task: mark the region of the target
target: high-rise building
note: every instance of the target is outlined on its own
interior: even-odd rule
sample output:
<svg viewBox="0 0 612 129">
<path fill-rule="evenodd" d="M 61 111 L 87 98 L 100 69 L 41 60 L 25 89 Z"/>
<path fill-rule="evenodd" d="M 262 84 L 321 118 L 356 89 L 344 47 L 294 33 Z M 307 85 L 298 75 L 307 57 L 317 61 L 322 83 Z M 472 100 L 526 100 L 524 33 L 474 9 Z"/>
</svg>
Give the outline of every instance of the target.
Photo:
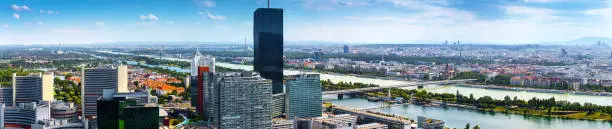
<svg viewBox="0 0 612 129">
<path fill-rule="evenodd" d="M 345 45 L 343 47 L 343 53 L 347 54 L 351 52 L 350 51 L 349 46 Z"/>
<path fill-rule="evenodd" d="M 322 95 L 321 93 L 322 91 L 319 74 L 299 74 L 297 75 L 290 75 L 286 78 L 287 96 L 287 107 L 288 111 L 287 114 L 289 118 L 307 118 L 320 117 L 322 114 Z"/>
<path fill-rule="evenodd" d="M 127 81 L 127 76 L 122 76 L 128 74 L 122 72 L 127 72 L 127 67 L 123 66 L 120 66 L 116 68 L 112 67 L 102 68 L 97 68 L 93 69 L 83 68 L 82 71 L 83 78 L 81 82 L 82 84 L 81 90 L 82 100 L 81 107 L 84 107 L 82 115 L 83 118 L 90 118 L 96 115 L 96 110 L 97 102 L 98 98 L 102 97 L 104 90 L 112 90 L 118 92 L 127 91 L 127 83 L 121 81 Z M 123 86 L 124 83 L 126 86 Z"/>
<path fill-rule="evenodd" d="M 136 102 L 136 100 L 123 98 L 104 98 L 97 101 L 98 105 L 97 110 L 98 115 L 96 119 L 98 128 L 103 129 L 122 129 L 126 128 L 143 129 L 154 129 L 159 128 L 159 106 L 153 104 L 141 105 Z"/>
<path fill-rule="evenodd" d="M 12 94 L 12 98 L 11 102 L 12 102 L 11 106 L 15 106 L 18 104 L 16 103 L 21 103 L 38 102 L 43 99 L 43 81 L 42 74 L 32 74 L 28 76 L 19 76 L 18 77 L 16 73 L 13 73 Z"/>
<path fill-rule="evenodd" d="M 97 126 L 101 129 L 114 129 L 133 128 L 140 129 L 159 128 L 159 106 L 155 103 L 157 103 L 157 97 L 148 95 L 150 91 L 144 92 L 118 93 L 111 89 L 105 89 L 103 92 L 103 97 L 97 100 L 97 113 L 96 122 Z"/>
<path fill-rule="evenodd" d="M 272 92 L 273 94 L 282 93 L 283 91 L 282 79 L 283 77 L 283 41 L 284 43 L 283 34 L 283 9 L 277 8 L 258 8 L 254 13 L 254 24 L 253 28 L 254 44 L 254 70 L 260 73 L 261 77 L 272 80 L 273 85 Z"/>
<path fill-rule="evenodd" d="M 209 76 L 211 72 L 212 74 L 210 67 L 204 66 L 199 66 L 198 69 L 198 76 L 197 89 L 195 93 L 197 94 L 197 101 L 196 101 L 198 106 L 196 106 L 196 111 L 202 116 L 206 116 L 205 113 L 206 115 L 205 107 L 208 106 L 204 104 L 205 102 L 205 95 L 208 90 L 210 78 Z"/>
<path fill-rule="evenodd" d="M 201 55 L 201 52 L 200 54 L 199 49 L 197 49 L 195 54 L 192 60 L 191 61 L 191 73 L 190 71 L 191 76 L 198 76 L 198 67 L 204 66 L 209 68 L 209 71 L 214 73 L 215 71 L 215 57 L 208 55 Z"/>
<path fill-rule="evenodd" d="M 243 73 L 241 74 L 235 74 L 231 75 L 227 74 L 219 77 L 217 80 L 218 87 L 215 88 L 218 104 L 213 105 L 216 106 L 214 111 L 216 116 L 215 119 L 216 127 L 224 129 L 241 128 L 245 128 L 268 129 L 272 127 L 272 117 L 270 105 L 272 104 L 272 81 L 247 73 Z"/>
</svg>

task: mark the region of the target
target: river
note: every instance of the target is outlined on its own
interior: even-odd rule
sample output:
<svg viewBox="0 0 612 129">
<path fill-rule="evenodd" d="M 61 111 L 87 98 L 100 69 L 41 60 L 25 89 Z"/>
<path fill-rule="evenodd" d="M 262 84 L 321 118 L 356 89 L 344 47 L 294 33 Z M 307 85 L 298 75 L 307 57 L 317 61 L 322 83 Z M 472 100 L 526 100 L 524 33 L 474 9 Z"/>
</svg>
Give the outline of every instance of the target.
<svg viewBox="0 0 612 129">
<path fill-rule="evenodd" d="M 379 112 L 404 116 L 415 120 L 419 116 L 424 116 L 436 119 L 440 119 L 446 121 L 445 126 L 453 128 L 464 128 L 467 122 L 473 126 L 478 125 L 483 129 L 612 129 L 612 122 L 607 122 L 583 120 L 579 120 L 556 118 L 511 114 L 479 111 L 476 110 L 462 109 L 451 107 L 446 108 L 432 107 L 427 107 L 409 104 L 405 105 L 394 106 L 389 108 L 379 108 L 382 102 L 371 102 L 361 98 L 347 98 L 340 100 L 337 99 L 333 96 L 325 96 L 326 101 L 330 101 L 334 104 L 357 109 L 368 109 Z"/>
<path fill-rule="evenodd" d="M 446 127 L 463 128 L 467 122 L 473 125 L 478 125 L 485 129 L 612 129 L 612 122 L 606 122 L 543 117 L 512 114 L 485 112 L 465 109 L 426 107 L 414 105 L 406 105 L 402 106 L 397 106 L 389 108 L 373 109 L 371 110 L 391 114 L 402 115 L 414 119 L 418 116 L 425 116 L 446 121 Z M 472 94 L 476 97 L 489 96 L 500 99 L 507 95 L 512 97 L 516 96 L 520 99 L 526 100 L 533 97 L 542 98 L 547 98 L 554 97 L 558 100 L 563 100 L 582 103 L 589 102 L 601 105 L 612 105 L 612 97 L 601 96 L 579 95 L 529 92 L 499 90 L 475 88 L 456 86 L 435 86 L 431 85 L 424 87 L 426 91 L 438 93 L 455 93 L 458 91 L 464 95 Z M 359 77 L 331 74 L 321 74 L 321 79 L 328 79 L 334 82 L 342 81 L 349 82 L 371 83 L 385 86 L 410 83 L 415 83 L 413 82 L 377 79 Z M 333 96 L 325 96 L 324 99 L 336 104 L 359 109 L 367 109 L 379 107 L 382 104 L 378 102 L 370 102 L 364 99 L 358 98 L 350 98 L 338 100 Z M 252 70 L 252 66 L 224 63 L 217 62 L 216 66 L 231 68 L 235 69 Z M 175 67 L 163 66 L 156 67 L 164 67 L 172 70 L 185 72 L 189 70 Z M 301 71 L 285 70 L 284 74 L 297 74 Z M 165 58 L 163 59 L 174 60 L 188 61 L 187 59 Z"/>
</svg>

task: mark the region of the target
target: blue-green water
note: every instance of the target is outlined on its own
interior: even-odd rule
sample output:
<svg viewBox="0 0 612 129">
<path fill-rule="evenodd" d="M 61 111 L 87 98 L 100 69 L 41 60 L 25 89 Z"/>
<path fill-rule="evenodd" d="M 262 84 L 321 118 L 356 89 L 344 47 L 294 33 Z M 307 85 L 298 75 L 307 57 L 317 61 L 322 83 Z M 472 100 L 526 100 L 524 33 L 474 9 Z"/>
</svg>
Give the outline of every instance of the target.
<svg viewBox="0 0 612 129">
<path fill-rule="evenodd" d="M 462 109 L 450 107 L 446 108 L 436 107 L 428 107 L 413 105 L 401 105 L 388 108 L 376 108 L 381 106 L 381 102 L 371 102 L 361 98 L 350 98 L 338 100 L 333 97 L 326 96 L 325 99 L 335 104 L 358 109 L 368 109 L 379 112 L 404 116 L 415 120 L 417 116 L 424 116 L 436 119 L 440 119 L 445 121 L 447 127 L 454 128 L 464 128 L 467 122 L 473 126 L 478 125 L 483 129 L 612 129 L 612 122 L 593 121 L 556 118 L 512 114 L 478 111 L 476 110 Z"/>
</svg>

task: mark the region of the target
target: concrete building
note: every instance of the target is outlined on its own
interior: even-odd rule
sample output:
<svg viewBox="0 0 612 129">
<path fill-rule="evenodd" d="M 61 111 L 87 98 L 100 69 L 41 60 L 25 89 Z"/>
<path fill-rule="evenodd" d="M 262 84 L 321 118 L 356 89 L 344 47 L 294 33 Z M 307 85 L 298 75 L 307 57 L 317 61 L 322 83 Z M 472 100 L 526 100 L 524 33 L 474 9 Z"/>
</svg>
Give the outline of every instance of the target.
<svg viewBox="0 0 612 129">
<path fill-rule="evenodd" d="M 272 123 L 273 123 L 272 125 L 272 129 L 294 129 L 294 120 L 280 119 L 274 119 Z"/>
<path fill-rule="evenodd" d="M 20 103 L 15 106 L 8 106 L 4 103 L 0 103 L 0 122 L 1 128 L 41 128 L 41 129 L 45 126 L 37 124 L 37 122 L 45 120 L 50 119 L 50 110 L 48 102 L 42 101 L 37 104 L 36 102 Z"/>
<path fill-rule="evenodd" d="M 218 104 L 215 104 L 215 125 L 219 128 L 227 129 L 238 128 L 247 128 L 268 129 L 272 128 L 272 114 L 271 109 L 272 101 L 272 81 L 258 76 L 254 76 L 249 73 L 243 73 L 241 74 L 227 74 L 217 78 L 216 80 L 218 85 L 213 91 L 219 94 L 215 94 L 218 98 Z"/>
<path fill-rule="evenodd" d="M 11 94 L 12 100 L 10 101 L 12 106 L 16 106 L 18 104 L 16 103 L 21 103 L 38 102 L 43 99 L 43 77 L 41 73 L 37 74 L 33 74 L 26 76 L 17 76 L 16 73 L 13 73 L 12 86 L 12 90 Z M 50 80 L 44 80 L 46 81 L 44 83 L 53 83 L 52 79 Z M 49 91 L 45 91 L 47 92 L 46 94 L 53 94 L 53 92 L 51 89 L 51 93 L 48 93 Z M 45 78 L 47 79 L 49 78 L 45 76 Z"/>
<path fill-rule="evenodd" d="M 378 123 L 370 123 L 368 124 L 358 125 L 352 128 L 347 128 L 350 129 L 388 129 L 388 126 L 384 124 Z"/>
<path fill-rule="evenodd" d="M 71 123 L 79 121 L 78 116 L 79 113 L 77 107 L 71 102 L 65 103 L 67 102 L 58 101 L 56 101 L 52 103 L 51 104 L 50 110 L 51 114 L 51 118 L 58 120 L 65 120 L 68 122 L 66 123 Z"/>
<path fill-rule="evenodd" d="M 195 48 L 197 49 L 195 54 L 192 60 L 191 61 L 191 68 L 190 66 L 191 71 L 191 73 L 190 71 L 191 76 L 198 76 L 198 67 L 209 67 L 210 71 L 214 73 L 215 71 L 215 63 L 216 58 L 212 56 L 208 55 L 201 55 L 200 51 L 199 53 L 199 48 Z"/>
<path fill-rule="evenodd" d="M 315 118 L 312 121 L 312 129 L 332 129 L 345 128 L 349 127 L 349 128 L 353 127 L 357 125 L 357 116 L 352 115 L 348 114 L 342 114 L 340 115 L 336 115 L 326 116 Z"/>
<path fill-rule="evenodd" d="M 124 92 L 129 92 L 128 89 L 128 70 L 127 66 L 123 65 L 117 67 L 117 90 L 119 93 Z"/>
<path fill-rule="evenodd" d="M 54 99 L 54 74 L 51 72 L 49 72 L 42 75 L 42 96 L 43 96 L 42 100 L 45 101 L 53 101 Z"/>
<path fill-rule="evenodd" d="M 287 113 L 288 117 L 292 119 L 297 118 L 307 118 L 320 117 L 322 114 L 322 95 L 321 93 L 322 91 L 319 74 L 300 74 L 296 75 L 290 75 L 286 78 L 287 98 L 288 103 L 287 108 L 288 112 Z"/>
<path fill-rule="evenodd" d="M 84 107 L 82 115 L 83 118 L 90 118 L 96 115 L 96 110 L 97 102 L 98 98 L 102 97 L 104 89 L 110 89 L 116 92 L 127 92 L 127 71 L 128 71 L 126 66 L 120 66 L 116 68 L 115 67 L 97 68 L 82 68 L 82 74 L 83 78 L 81 82 L 82 87 L 81 88 L 82 102 L 81 107 Z"/>
</svg>

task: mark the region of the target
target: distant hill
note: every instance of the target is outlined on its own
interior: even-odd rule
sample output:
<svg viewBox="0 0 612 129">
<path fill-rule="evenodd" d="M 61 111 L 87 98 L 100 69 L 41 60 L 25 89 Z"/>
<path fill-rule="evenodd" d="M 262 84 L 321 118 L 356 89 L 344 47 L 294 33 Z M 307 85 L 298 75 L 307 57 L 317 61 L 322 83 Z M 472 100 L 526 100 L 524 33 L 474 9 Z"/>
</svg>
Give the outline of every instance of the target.
<svg viewBox="0 0 612 129">
<path fill-rule="evenodd" d="M 576 39 L 568 41 L 560 42 L 550 42 L 538 43 L 536 44 L 545 45 L 573 45 L 584 46 L 588 46 L 601 47 L 607 48 L 611 47 L 607 45 L 610 43 L 612 43 L 612 38 L 602 37 L 584 37 L 582 38 Z"/>
</svg>

